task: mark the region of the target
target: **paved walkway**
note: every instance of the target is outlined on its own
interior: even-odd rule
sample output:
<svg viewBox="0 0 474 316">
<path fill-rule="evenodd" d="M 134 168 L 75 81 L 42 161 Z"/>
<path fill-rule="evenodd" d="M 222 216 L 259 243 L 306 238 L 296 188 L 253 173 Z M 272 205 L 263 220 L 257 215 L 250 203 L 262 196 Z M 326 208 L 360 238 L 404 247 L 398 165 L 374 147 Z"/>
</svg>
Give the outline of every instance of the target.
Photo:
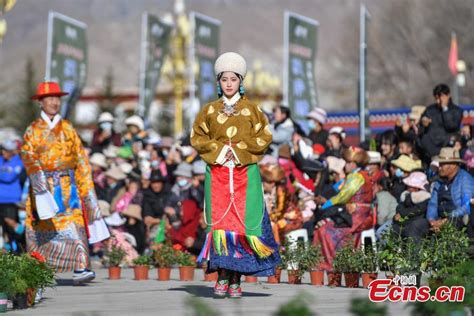
<svg viewBox="0 0 474 316">
<path fill-rule="evenodd" d="M 133 270 L 129 269 L 122 270 L 122 279 L 117 281 L 107 280 L 107 270 L 99 269 L 95 282 L 82 286 L 72 286 L 71 274 L 61 274 L 56 289 L 47 289 L 42 303 L 29 310 L 8 311 L 7 315 L 72 315 L 76 316 L 129 315 L 209 315 L 207 314 L 195 314 L 191 305 L 202 302 L 222 315 L 270 315 L 277 310 L 278 306 L 303 293 L 307 294 L 310 301 L 310 308 L 318 315 L 350 315 L 349 308 L 351 297 L 367 297 L 368 290 L 364 289 L 355 289 L 320 287 L 309 286 L 309 275 L 304 276 L 302 285 L 290 285 L 286 283 L 276 284 L 266 284 L 266 278 L 259 278 L 259 284 L 249 284 L 243 283 L 244 295 L 242 299 L 213 299 L 213 283 L 200 281 L 203 277 L 201 269 L 196 271 L 195 279 L 199 281 L 187 282 L 180 282 L 177 268 L 172 270 L 171 281 L 163 282 L 156 280 L 157 270 L 152 268 L 150 275 L 151 280 L 145 281 L 133 281 Z M 398 303 L 388 303 L 390 315 L 409 315 L 408 310 L 404 304 Z M 282 282 L 286 282 L 285 270 L 282 275 Z"/>
</svg>

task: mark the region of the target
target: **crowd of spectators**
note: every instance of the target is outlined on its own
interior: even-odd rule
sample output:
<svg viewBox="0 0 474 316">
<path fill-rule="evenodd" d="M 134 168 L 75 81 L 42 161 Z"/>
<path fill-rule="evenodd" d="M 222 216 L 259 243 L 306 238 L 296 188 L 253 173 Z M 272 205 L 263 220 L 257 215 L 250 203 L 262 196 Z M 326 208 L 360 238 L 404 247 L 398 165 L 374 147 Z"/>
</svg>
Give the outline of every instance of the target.
<svg viewBox="0 0 474 316">
<path fill-rule="evenodd" d="M 433 89 L 435 103 L 426 107 L 414 106 L 406 122 L 399 120 L 394 128 L 374 136 L 374 140 L 355 146 L 347 145 L 345 130 L 340 127 L 325 128 L 327 116 L 323 108 L 314 108 L 307 116 L 304 128 L 292 119 L 290 111 L 286 106 L 276 106 L 272 113 L 267 113 L 272 126 L 273 142 L 260 164 L 266 208 L 270 216 L 275 237 L 280 243 L 287 234 L 300 229 L 306 230 L 309 241 L 322 245 L 327 270 L 331 270 L 331 249 L 341 245 L 329 245 L 337 239 L 355 238 L 357 247 L 361 231 L 375 229 L 377 238 L 390 229 L 417 242 L 429 234 L 436 233 L 448 220 L 473 237 L 471 205 L 474 197 L 473 171 L 474 167 L 474 148 L 472 126 L 462 126 L 462 110 L 451 101 L 449 88 L 441 83 Z M 126 119 L 127 131 L 121 134 L 114 132 L 115 118 L 111 113 L 105 112 L 100 115 L 91 144 L 86 144 L 96 191 L 105 220 L 117 242 L 126 250 L 129 264 L 139 254 L 148 253 L 167 240 L 177 248 L 198 255 L 204 242 L 206 226 L 203 214 L 206 165 L 190 144 L 189 135 L 179 139 L 159 136 L 156 132 L 146 129 L 143 119 L 135 115 Z M 1 248 L 21 252 L 24 248 L 24 203 L 28 190 L 28 181 L 18 153 L 21 140 L 4 140 L 0 160 L 0 220 L 2 227 Z M 92 254 L 100 257 L 108 243 L 91 245 Z"/>
</svg>

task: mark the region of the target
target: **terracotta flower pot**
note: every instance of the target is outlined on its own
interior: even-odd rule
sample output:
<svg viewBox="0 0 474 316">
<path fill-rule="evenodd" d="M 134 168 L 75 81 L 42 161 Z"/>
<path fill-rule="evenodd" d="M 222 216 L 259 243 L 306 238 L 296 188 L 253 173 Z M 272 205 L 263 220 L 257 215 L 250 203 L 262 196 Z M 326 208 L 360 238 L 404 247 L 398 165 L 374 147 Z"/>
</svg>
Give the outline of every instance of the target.
<svg viewBox="0 0 474 316">
<path fill-rule="evenodd" d="M 323 286 L 324 284 L 324 271 L 310 271 L 311 284 L 317 286 Z"/>
<path fill-rule="evenodd" d="M 258 282 L 258 278 L 254 276 L 245 276 L 245 282 L 248 283 L 256 283 Z"/>
<path fill-rule="evenodd" d="M 134 269 L 135 280 L 148 280 L 149 271 L 149 267 L 147 266 L 135 266 Z"/>
<path fill-rule="evenodd" d="M 364 288 L 368 288 L 368 286 L 372 281 L 377 279 L 377 273 L 363 273 L 361 274 L 362 278 L 362 283 Z"/>
<path fill-rule="evenodd" d="M 288 283 L 291 284 L 301 284 L 301 277 L 298 277 L 297 272 L 296 270 L 288 270 Z"/>
<path fill-rule="evenodd" d="M 109 276 L 109 280 L 119 280 L 121 277 L 121 267 L 115 267 L 117 266 L 112 267 L 112 266 L 108 268 Z"/>
<path fill-rule="evenodd" d="M 272 284 L 276 284 L 280 283 L 281 275 L 281 270 L 280 268 L 276 268 L 275 271 L 275 275 L 273 276 L 269 276 L 267 280 L 267 282 Z"/>
<path fill-rule="evenodd" d="M 348 288 L 358 288 L 359 278 L 359 273 L 344 273 L 345 282 L 345 286 Z"/>
<path fill-rule="evenodd" d="M 161 281 L 169 281 L 170 279 L 171 272 L 171 268 L 167 267 L 161 267 L 157 269 L 158 273 L 158 280 Z"/>
<path fill-rule="evenodd" d="M 329 272 L 327 273 L 328 277 L 328 286 L 333 287 L 337 287 L 341 286 L 342 273 Z"/>
<path fill-rule="evenodd" d="M 218 277 L 218 273 L 216 272 L 211 273 L 207 274 L 205 269 L 203 269 L 204 273 L 204 281 L 209 282 L 213 282 L 217 281 Z"/>
<path fill-rule="evenodd" d="M 36 293 L 36 289 L 32 288 L 28 288 L 26 293 L 27 301 L 27 306 L 30 307 L 34 306 L 35 302 Z"/>
<path fill-rule="evenodd" d="M 8 301 L 8 297 L 6 293 L 0 292 L 0 313 L 5 313 L 7 310 Z"/>
<path fill-rule="evenodd" d="M 24 309 L 28 308 L 27 303 L 27 295 L 25 294 L 17 294 L 12 298 L 13 308 L 14 309 Z"/>
<path fill-rule="evenodd" d="M 181 266 L 183 267 L 179 267 L 180 281 L 193 281 L 194 279 L 194 275 L 195 267 L 185 267 Z"/>
</svg>

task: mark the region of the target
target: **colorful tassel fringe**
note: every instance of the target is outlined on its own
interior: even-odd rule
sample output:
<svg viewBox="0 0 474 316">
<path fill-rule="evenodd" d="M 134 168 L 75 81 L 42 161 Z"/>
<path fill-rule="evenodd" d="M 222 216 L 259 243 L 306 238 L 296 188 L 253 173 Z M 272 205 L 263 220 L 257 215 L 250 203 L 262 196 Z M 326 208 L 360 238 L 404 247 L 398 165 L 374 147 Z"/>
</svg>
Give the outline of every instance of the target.
<svg viewBox="0 0 474 316">
<path fill-rule="evenodd" d="M 214 251 L 219 255 L 232 256 L 235 258 L 243 258 L 242 254 L 237 250 L 239 244 L 247 253 L 256 255 L 261 258 L 265 258 L 271 255 L 275 250 L 265 244 L 260 237 L 254 236 L 249 236 L 237 234 L 233 232 L 221 230 L 215 230 L 208 233 L 202 250 L 197 260 L 198 262 L 202 262 L 204 259 L 209 260 L 210 256 L 210 251 L 211 245 L 214 247 Z"/>
</svg>

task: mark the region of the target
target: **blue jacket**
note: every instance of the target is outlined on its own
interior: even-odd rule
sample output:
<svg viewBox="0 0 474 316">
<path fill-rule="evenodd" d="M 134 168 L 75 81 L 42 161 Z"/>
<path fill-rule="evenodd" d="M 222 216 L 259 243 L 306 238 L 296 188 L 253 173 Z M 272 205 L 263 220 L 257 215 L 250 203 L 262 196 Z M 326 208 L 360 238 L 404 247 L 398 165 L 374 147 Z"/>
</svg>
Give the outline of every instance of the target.
<svg viewBox="0 0 474 316">
<path fill-rule="evenodd" d="M 23 164 L 19 155 L 14 155 L 11 159 L 7 161 L 0 155 L 0 204 L 17 203 L 21 201 L 21 195 L 22 193 L 20 181 L 20 176 L 24 168 Z"/>
<path fill-rule="evenodd" d="M 474 179 L 469 173 L 462 169 L 460 169 L 458 173 L 455 177 L 452 184 L 451 189 L 451 196 L 456 209 L 449 215 L 454 218 L 456 217 L 460 217 L 470 214 L 470 199 L 474 197 Z M 434 186 L 428 206 L 427 215 L 427 220 L 435 220 L 439 218 L 438 209 L 438 193 L 439 189 L 442 184 L 442 181 L 437 181 Z"/>
</svg>

